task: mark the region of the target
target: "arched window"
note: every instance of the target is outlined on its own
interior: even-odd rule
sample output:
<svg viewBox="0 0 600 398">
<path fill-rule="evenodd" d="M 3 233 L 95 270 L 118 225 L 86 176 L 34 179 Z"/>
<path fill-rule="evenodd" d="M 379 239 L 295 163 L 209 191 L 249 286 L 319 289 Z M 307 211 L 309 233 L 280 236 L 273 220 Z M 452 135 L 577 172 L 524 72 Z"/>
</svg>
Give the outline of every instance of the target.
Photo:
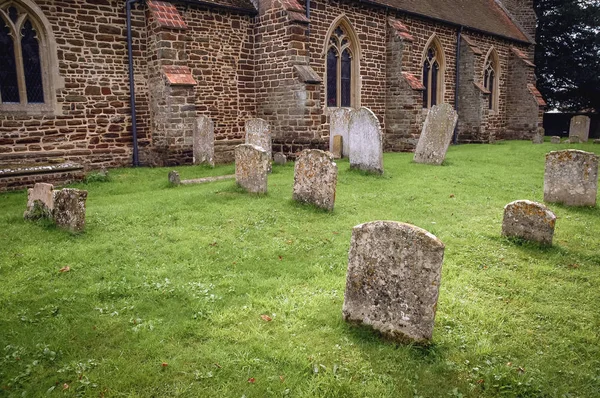
<svg viewBox="0 0 600 398">
<path fill-rule="evenodd" d="M 336 24 L 335 29 L 330 33 L 326 48 L 326 101 L 327 107 L 345 107 L 358 106 L 357 102 L 358 92 L 357 84 L 358 76 L 358 52 L 356 40 L 351 28 L 345 19 Z"/>
<path fill-rule="evenodd" d="M 494 48 L 491 48 L 487 55 L 484 65 L 483 86 L 490 92 L 489 97 L 489 102 L 488 106 L 490 110 L 498 111 L 499 94 L 499 64 L 497 52 Z"/>
<path fill-rule="evenodd" d="M 54 45 L 54 40 L 49 40 L 46 26 L 35 12 L 40 10 L 35 4 L 28 0 L 13 0 L 5 2 L 0 1 L 0 110 L 9 111 L 50 110 L 54 99 L 51 77 L 56 71 L 56 62 L 49 54 L 49 47 Z"/>
<path fill-rule="evenodd" d="M 443 101 L 444 75 L 445 65 L 444 54 L 439 41 L 434 35 L 429 41 L 424 57 L 423 64 L 422 81 L 425 88 L 423 92 L 423 108 L 429 108 Z"/>
</svg>

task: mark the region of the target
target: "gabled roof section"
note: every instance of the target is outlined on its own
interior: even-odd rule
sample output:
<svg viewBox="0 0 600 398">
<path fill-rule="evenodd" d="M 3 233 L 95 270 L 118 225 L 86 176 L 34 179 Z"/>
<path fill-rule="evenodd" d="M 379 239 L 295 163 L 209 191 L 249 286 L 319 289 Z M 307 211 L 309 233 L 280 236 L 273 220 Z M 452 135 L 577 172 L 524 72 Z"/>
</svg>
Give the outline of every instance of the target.
<svg viewBox="0 0 600 398">
<path fill-rule="evenodd" d="M 532 43 L 530 39 L 525 35 L 501 7 L 493 0 L 358 0 L 361 2 L 386 7 L 410 14 L 421 16 L 424 18 L 442 21 L 472 29 L 478 31 L 522 42 Z"/>
</svg>

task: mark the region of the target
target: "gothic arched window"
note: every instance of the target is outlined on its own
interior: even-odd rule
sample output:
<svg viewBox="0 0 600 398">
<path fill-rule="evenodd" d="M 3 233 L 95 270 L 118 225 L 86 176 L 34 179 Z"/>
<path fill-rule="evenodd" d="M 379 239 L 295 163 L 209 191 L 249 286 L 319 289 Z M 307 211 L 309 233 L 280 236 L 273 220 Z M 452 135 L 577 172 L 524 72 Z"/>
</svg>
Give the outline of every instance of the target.
<svg viewBox="0 0 600 398">
<path fill-rule="evenodd" d="M 48 27 L 37 14 L 39 8 L 28 0 L 12 0 L 0 5 L 0 110 L 8 111 L 51 110 L 51 103 L 54 99 L 51 89 L 52 85 L 51 78 L 56 71 L 56 61 L 50 57 L 48 48 L 54 46 L 53 40 L 49 39 Z"/>
<path fill-rule="evenodd" d="M 340 23 L 331 34 L 328 43 L 326 55 L 326 99 L 327 107 L 350 107 L 355 104 L 356 92 L 356 80 L 357 72 L 356 51 L 356 44 L 349 33 L 349 28 Z"/>
<path fill-rule="evenodd" d="M 423 92 L 423 108 L 429 108 L 443 101 L 444 69 L 444 58 L 442 50 L 438 40 L 434 37 L 427 48 L 423 62 L 422 81 L 425 88 Z"/>
<path fill-rule="evenodd" d="M 484 66 L 483 86 L 490 92 L 489 97 L 489 101 L 488 106 L 490 110 L 498 110 L 499 90 L 499 66 L 498 57 L 496 51 L 492 48 L 488 54 L 485 61 Z"/>
</svg>

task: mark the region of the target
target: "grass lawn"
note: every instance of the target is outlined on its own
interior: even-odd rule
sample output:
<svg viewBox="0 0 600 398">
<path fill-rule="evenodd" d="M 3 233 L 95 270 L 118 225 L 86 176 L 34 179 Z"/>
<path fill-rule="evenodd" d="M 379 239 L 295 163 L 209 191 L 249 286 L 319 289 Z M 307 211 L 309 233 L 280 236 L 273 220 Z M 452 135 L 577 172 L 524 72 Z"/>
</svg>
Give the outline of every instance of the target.
<svg viewBox="0 0 600 398">
<path fill-rule="evenodd" d="M 110 170 L 110 180 L 75 185 L 88 191 L 86 232 L 75 236 L 42 222 L 24 222 L 26 195 L 24 191 L 0 194 L 0 397 L 45 396 L 141 397 L 599 397 L 600 393 L 600 208 L 573 208 L 548 204 L 558 217 L 553 248 L 514 243 L 499 236 L 504 205 L 516 199 L 543 201 L 544 154 L 560 146 L 516 141 L 487 145 L 451 146 L 444 167 L 412 164 L 412 154 L 384 154 L 385 176 L 374 176 L 350 170 L 347 160 L 340 161 L 335 211 L 330 214 L 291 201 L 294 165 L 274 166 L 266 196 L 244 194 L 232 180 L 201 185 L 168 187 L 167 168 Z M 445 243 L 446 249 L 433 344 L 429 347 L 403 346 L 384 341 L 368 329 L 346 325 L 341 316 L 351 227 L 372 220 L 393 220 L 411 223 L 432 232 Z M 183 179 L 234 173 L 233 164 L 215 168 L 177 167 Z M 576 144 L 567 146 L 600 153 L 600 145 Z M 70 272 L 58 272 L 67 265 Z"/>
</svg>

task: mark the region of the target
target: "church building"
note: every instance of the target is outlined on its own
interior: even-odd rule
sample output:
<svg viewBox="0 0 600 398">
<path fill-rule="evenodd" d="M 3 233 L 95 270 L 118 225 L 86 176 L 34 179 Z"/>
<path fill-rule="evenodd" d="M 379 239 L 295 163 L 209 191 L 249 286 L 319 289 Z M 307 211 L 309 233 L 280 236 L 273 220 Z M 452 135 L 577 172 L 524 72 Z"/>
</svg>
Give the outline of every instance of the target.
<svg viewBox="0 0 600 398">
<path fill-rule="evenodd" d="M 199 115 L 209 116 L 214 123 L 216 162 L 233 162 L 234 147 L 244 142 L 245 120 L 262 117 L 272 126 L 273 151 L 292 156 L 305 148 L 329 149 L 329 114 L 340 107 L 369 107 L 378 117 L 384 133 L 384 151 L 412 151 L 416 145 L 429 107 L 448 102 L 458 111 L 457 143 L 487 143 L 503 139 L 531 139 L 541 126 L 544 101 L 536 88 L 532 58 L 536 24 L 532 0 L 36 0 L 0 0 L 0 166 L 76 162 L 88 169 L 133 165 L 166 165 L 191 164 L 194 126 Z"/>
</svg>

